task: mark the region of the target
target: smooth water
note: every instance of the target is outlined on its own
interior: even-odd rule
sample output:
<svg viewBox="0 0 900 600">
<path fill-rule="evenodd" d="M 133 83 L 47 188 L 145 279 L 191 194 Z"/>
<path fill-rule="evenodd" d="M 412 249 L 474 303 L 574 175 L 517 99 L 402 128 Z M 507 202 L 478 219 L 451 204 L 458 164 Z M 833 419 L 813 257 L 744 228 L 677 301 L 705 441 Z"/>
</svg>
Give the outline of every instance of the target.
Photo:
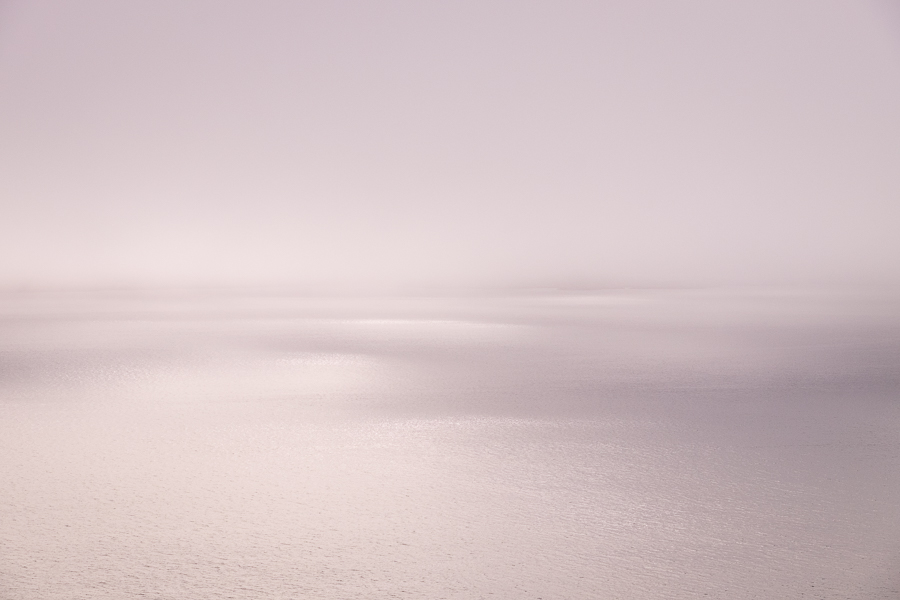
<svg viewBox="0 0 900 600">
<path fill-rule="evenodd" d="M 228 598 L 593 598 L 900 598 L 900 297 L 873 292 L 647 291 L 453 298 L 307 298 L 284 295 L 170 292 L 8 293 L 0 301 L 0 599 Z"/>
</svg>

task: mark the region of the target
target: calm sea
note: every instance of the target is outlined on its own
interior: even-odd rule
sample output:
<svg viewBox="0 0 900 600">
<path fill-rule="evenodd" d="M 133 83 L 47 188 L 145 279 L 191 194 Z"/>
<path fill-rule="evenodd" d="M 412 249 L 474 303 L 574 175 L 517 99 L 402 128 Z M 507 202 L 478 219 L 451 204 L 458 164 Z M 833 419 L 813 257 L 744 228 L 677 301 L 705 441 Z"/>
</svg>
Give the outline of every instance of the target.
<svg viewBox="0 0 900 600">
<path fill-rule="evenodd" d="M 163 599 L 355 598 L 478 599 L 900 598 L 900 296 L 886 292 L 799 290 L 650 290 L 455 297 L 303 297 L 286 293 L 169 291 L 10 293 L 0 296 L 0 598 L 13 600 L 158 598 Z"/>
</svg>

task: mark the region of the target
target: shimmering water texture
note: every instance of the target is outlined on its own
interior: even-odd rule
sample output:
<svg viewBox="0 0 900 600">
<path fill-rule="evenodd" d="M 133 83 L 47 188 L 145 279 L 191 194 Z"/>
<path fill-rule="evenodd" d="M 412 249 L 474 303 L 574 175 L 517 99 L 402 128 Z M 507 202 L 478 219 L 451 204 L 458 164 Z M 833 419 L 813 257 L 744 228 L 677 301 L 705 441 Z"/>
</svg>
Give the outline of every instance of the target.
<svg viewBox="0 0 900 600">
<path fill-rule="evenodd" d="M 170 293 L 18 293 L 3 295 L 0 344 L 0 597 L 16 600 L 158 598 L 686 599 L 701 598 L 900 598 L 900 301 L 882 293 L 651 291 L 452 298 L 312 298 L 257 294 Z"/>
</svg>

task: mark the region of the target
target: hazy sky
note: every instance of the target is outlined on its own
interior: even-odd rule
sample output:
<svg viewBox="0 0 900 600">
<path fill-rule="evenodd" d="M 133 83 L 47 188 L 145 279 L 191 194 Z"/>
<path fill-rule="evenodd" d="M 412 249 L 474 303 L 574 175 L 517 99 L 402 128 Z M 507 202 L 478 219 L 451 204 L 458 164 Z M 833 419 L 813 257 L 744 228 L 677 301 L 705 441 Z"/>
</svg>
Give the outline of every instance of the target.
<svg viewBox="0 0 900 600">
<path fill-rule="evenodd" d="M 808 0 L 563 1 L 328 1 L 74 0 L 67 2 L 6 1 L 0 9 L 0 285 L 179 283 L 594 285 L 654 283 L 865 281 L 900 281 L 900 6 L 895 2 Z"/>
</svg>

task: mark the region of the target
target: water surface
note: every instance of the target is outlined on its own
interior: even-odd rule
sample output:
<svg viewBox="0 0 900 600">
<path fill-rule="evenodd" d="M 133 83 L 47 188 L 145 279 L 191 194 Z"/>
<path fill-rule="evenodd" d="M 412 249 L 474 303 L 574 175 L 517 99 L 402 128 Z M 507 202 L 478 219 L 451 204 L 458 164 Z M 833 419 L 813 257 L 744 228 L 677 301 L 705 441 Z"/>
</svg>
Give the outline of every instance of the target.
<svg viewBox="0 0 900 600">
<path fill-rule="evenodd" d="M 900 301 L 886 292 L 758 291 L 623 291 L 442 298 L 316 298 L 259 293 L 137 292 L 8 293 L 0 301 L 0 567 L 0 597 L 19 598 L 637 598 L 900 598 Z"/>
</svg>

